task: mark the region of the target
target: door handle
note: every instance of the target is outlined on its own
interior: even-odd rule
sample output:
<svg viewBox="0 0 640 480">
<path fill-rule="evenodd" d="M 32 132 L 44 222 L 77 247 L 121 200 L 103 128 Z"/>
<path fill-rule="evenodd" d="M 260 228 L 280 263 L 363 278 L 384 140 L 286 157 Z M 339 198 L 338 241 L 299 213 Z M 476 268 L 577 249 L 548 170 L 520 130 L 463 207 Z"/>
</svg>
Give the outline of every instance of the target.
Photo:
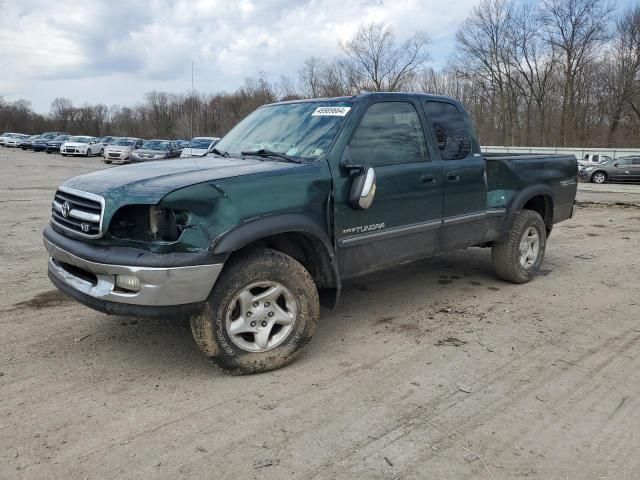
<svg viewBox="0 0 640 480">
<path fill-rule="evenodd" d="M 434 175 L 429 174 L 425 174 L 421 176 L 421 181 L 422 183 L 433 184 L 435 183 L 435 179 Z"/>
<path fill-rule="evenodd" d="M 450 182 L 458 182 L 460 179 L 460 175 L 456 172 L 447 172 L 447 180 Z"/>
</svg>

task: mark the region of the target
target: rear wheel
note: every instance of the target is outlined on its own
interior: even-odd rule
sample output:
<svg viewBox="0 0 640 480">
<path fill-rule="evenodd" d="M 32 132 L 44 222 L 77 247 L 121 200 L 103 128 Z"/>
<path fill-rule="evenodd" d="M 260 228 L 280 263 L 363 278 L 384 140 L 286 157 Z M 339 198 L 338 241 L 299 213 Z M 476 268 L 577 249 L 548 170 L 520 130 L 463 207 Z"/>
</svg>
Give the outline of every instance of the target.
<svg viewBox="0 0 640 480">
<path fill-rule="evenodd" d="M 319 302 L 317 289 L 308 271 L 296 260 L 278 251 L 261 248 L 226 265 L 202 311 L 191 318 L 191 327 L 194 338 L 202 352 L 218 366 L 230 374 L 245 374 L 265 372 L 282 367 L 290 363 L 300 355 L 316 329 L 319 316 Z"/>
<path fill-rule="evenodd" d="M 602 171 L 597 171 L 592 175 L 591 180 L 594 183 L 598 184 L 602 184 L 606 182 L 608 177 L 606 173 Z"/>
<path fill-rule="evenodd" d="M 543 219 L 537 212 L 530 210 L 522 210 L 515 219 L 507 237 L 506 241 L 494 244 L 492 250 L 492 261 L 496 274 L 501 279 L 515 283 L 524 283 L 530 281 L 538 271 L 543 259 L 546 246 L 546 229 Z"/>
</svg>

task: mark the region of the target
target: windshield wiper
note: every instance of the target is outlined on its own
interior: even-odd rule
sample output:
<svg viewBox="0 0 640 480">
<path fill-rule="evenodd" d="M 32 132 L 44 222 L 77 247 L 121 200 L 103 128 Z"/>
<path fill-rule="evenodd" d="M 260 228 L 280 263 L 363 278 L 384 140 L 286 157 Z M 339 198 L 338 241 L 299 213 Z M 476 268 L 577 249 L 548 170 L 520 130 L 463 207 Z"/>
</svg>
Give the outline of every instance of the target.
<svg viewBox="0 0 640 480">
<path fill-rule="evenodd" d="M 230 154 L 227 152 L 222 152 L 216 148 L 213 148 L 210 152 L 223 157 L 230 157 Z"/>
<path fill-rule="evenodd" d="M 266 149 L 260 149 L 253 151 L 240 151 L 241 155 L 251 156 L 268 157 L 275 157 L 280 158 L 293 163 L 302 163 L 302 161 L 298 159 L 289 156 L 285 154 L 273 151 Z"/>
</svg>

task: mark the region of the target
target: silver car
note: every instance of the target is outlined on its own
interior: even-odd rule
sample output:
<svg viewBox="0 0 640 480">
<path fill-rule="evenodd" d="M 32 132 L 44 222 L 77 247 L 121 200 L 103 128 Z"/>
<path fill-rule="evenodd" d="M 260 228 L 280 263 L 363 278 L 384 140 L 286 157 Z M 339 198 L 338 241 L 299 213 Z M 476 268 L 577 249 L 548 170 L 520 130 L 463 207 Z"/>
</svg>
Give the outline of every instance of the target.
<svg viewBox="0 0 640 480">
<path fill-rule="evenodd" d="M 640 182 L 640 155 L 620 158 L 612 159 L 597 165 L 593 165 L 587 166 L 579 171 L 579 175 L 582 180 L 588 181 L 593 183 L 602 184 L 608 182 Z"/>
<path fill-rule="evenodd" d="M 133 151 L 142 147 L 144 140 L 139 138 L 123 137 L 115 139 L 112 143 L 106 146 L 103 153 L 104 159 L 104 163 L 110 164 L 111 163 L 131 163 L 131 155 Z"/>
<path fill-rule="evenodd" d="M 180 157 L 182 158 L 199 156 L 203 156 L 207 155 L 220 138 L 216 137 L 195 137 L 189 142 L 188 146 L 183 149 Z"/>
</svg>

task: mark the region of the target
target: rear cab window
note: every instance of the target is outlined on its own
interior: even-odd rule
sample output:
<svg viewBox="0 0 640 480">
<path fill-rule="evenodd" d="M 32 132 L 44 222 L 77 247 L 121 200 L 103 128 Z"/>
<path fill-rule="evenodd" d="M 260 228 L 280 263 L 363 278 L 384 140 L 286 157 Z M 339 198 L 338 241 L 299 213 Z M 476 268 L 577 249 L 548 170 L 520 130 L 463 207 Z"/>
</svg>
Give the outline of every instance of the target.
<svg viewBox="0 0 640 480">
<path fill-rule="evenodd" d="M 425 108 L 427 115 L 433 134 L 435 143 L 443 160 L 458 160 L 463 159 L 470 155 L 472 150 L 471 140 L 472 136 L 463 115 L 455 105 L 446 102 L 429 100 L 425 102 Z"/>
</svg>

